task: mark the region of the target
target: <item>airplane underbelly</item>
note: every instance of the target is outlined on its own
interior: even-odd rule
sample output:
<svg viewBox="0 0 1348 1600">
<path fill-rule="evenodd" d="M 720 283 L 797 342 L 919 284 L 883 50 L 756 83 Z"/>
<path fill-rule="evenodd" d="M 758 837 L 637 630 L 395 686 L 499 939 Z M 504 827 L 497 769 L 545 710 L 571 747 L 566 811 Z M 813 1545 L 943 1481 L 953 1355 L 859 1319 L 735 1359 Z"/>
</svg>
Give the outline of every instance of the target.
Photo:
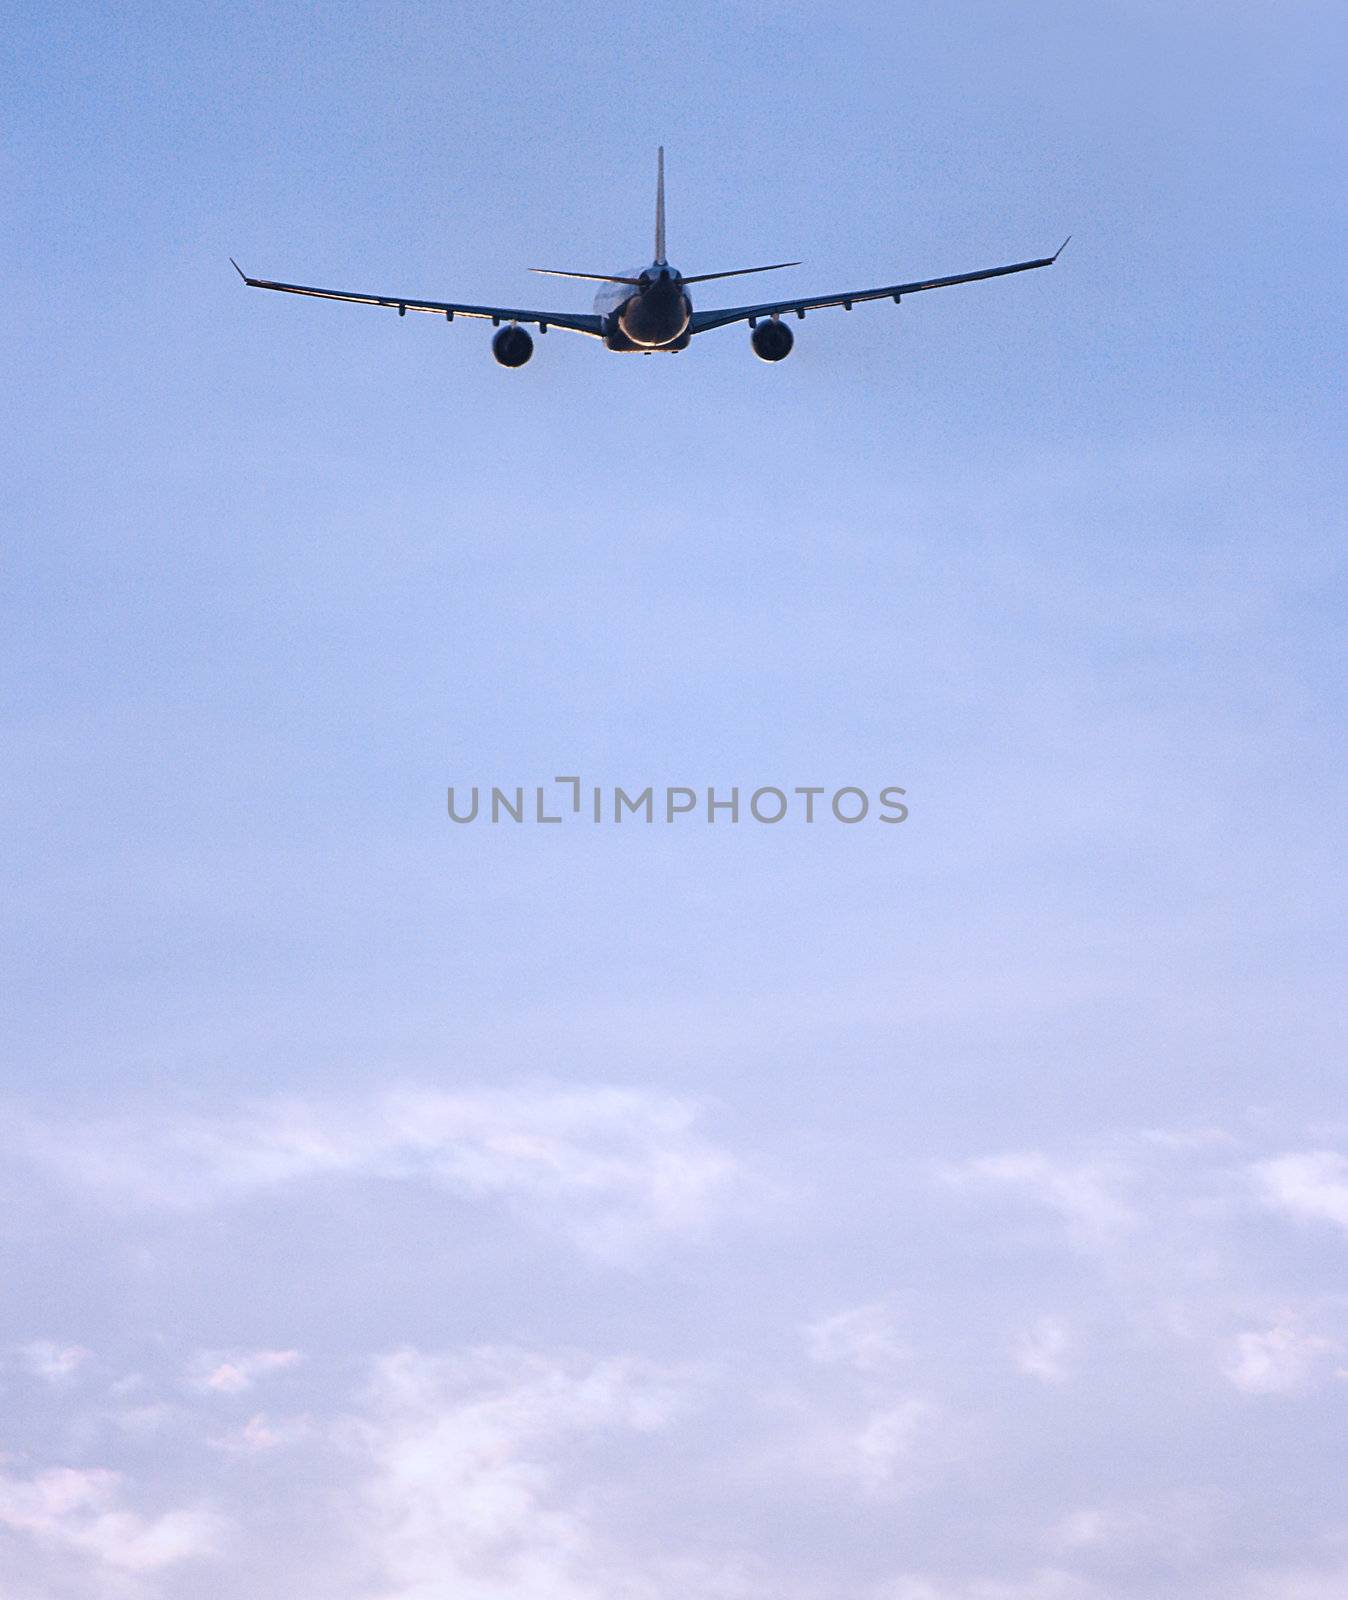
<svg viewBox="0 0 1348 1600">
<path fill-rule="evenodd" d="M 623 331 L 616 317 L 605 323 L 604 344 L 608 350 L 623 353 L 674 353 L 687 348 L 691 341 L 691 330 L 687 328 L 673 340 L 659 345 L 641 345 L 633 342 Z"/>
</svg>

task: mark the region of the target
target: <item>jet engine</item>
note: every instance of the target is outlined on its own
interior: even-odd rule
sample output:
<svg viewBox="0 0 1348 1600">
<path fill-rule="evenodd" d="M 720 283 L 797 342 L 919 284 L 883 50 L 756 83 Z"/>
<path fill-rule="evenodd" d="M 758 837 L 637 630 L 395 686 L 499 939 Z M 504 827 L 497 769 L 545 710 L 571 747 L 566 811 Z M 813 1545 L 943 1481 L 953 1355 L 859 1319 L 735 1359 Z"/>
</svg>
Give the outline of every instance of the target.
<svg viewBox="0 0 1348 1600">
<path fill-rule="evenodd" d="M 794 337 L 790 328 L 777 319 L 758 323 L 751 333 L 751 345 L 754 352 L 762 361 L 775 362 L 782 360 L 791 352 L 794 342 Z"/>
<path fill-rule="evenodd" d="M 492 353 L 497 363 L 510 368 L 517 368 L 528 362 L 532 355 L 534 346 L 532 336 L 525 330 L 514 323 L 499 329 L 492 339 Z"/>
</svg>

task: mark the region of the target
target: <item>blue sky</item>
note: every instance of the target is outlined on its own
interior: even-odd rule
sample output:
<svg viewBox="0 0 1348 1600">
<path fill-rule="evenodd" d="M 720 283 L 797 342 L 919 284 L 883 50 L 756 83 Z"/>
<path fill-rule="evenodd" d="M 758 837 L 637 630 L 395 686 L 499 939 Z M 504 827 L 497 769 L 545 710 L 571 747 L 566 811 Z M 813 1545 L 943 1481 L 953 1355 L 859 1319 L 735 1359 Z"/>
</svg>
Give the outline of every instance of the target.
<svg viewBox="0 0 1348 1600">
<path fill-rule="evenodd" d="M 1348 1132 L 1342 1094 L 1341 592 L 1342 127 L 1331 7 L 971 6 L 462 11 L 401 5 L 17 8 L 7 38 L 4 653 L 5 1283 L 0 1341 L 0 1587 L 6 1600 L 257 1600 L 311 1593 L 337 1600 L 833 1600 L 1336 1600 L 1348 1586 L 1348 1514 L 1339 1483 L 1348 1355 Z M 492 364 L 485 328 L 245 292 L 232 271 L 437 298 L 588 308 L 587 286 L 530 277 L 529 265 L 621 272 L 649 256 L 656 144 L 668 147 L 670 259 L 689 273 L 801 257 L 780 281 L 803 293 L 971 269 L 1071 246 L 1053 271 L 807 318 L 780 367 L 754 361 L 743 328 L 709 334 L 676 360 L 621 359 L 559 331 L 516 373 Z M 563 772 L 606 786 L 903 785 L 903 826 L 451 827 L 446 786 L 542 783 Z"/>
</svg>

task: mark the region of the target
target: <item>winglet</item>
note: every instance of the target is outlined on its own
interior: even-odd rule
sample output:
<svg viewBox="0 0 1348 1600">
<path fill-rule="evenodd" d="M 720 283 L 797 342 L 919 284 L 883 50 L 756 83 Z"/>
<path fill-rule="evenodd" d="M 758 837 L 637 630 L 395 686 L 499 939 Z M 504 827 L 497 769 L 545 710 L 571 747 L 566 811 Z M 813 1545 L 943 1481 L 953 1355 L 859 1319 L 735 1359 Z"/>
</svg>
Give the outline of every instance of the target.
<svg viewBox="0 0 1348 1600">
<path fill-rule="evenodd" d="M 234 259 L 230 256 L 229 261 L 246 285 L 250 282 L 246 275 Z"/>
<path fill-rule="evenodd" d="M 1070 241 L 1071 235 L 1069 235 L 1063 242 L 1058 249 L 1050 259 L 1051 262 L 1055 262 Z"/>
</svg>

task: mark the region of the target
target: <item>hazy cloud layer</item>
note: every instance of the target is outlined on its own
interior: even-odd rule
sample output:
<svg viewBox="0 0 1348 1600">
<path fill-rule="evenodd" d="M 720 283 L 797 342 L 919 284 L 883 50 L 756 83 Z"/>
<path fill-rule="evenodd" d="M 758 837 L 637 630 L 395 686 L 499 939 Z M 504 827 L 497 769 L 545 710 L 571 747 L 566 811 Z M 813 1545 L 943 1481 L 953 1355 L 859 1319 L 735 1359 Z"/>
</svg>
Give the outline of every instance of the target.
<svg viewBox="0 0 1348 1600">
<path fill-rule="evenodd" d="M 724 1209 L 744 1175 L 736 1159 L 698 1133 L 696 1108 L 676 1098 L 624 1088 L 451 1091 L 405 1089 L 368 1097 L 262 1101 L 229 1116 L 127 1119 L 69 1126 L 29 1125 L 25 1147 L 30 1158 L 74 1188 L 117 1206 L 192 1209 L 286 1192 L 306 1183 L 377 1180 L 423 1185 L 465 1202 L 503 1202 L 601 1252 L 621 1251 L 662 1235 L 698 1229 Z"/>
<path fill-rule="evenodd" d="M 898 1248 L 876 1298 L 823 1310 L 806 1278 L 788 1298 L 800 1306 L 753 1355 L 683 1334 L 678 1358 L 611 1345 L 587 1350 L 494 1344 L 367 1351 L 359 1369 L 282 1344 L 142 1349 L 136 1369 L 121 1369 L 111 1353 L 43 1337 L 17 1346 L 9 1366 L 12 1395 L 46 1420 L 25 1446 L 17 1434 L 0 1489 L 0 1549 L 17 1596 L 73 1595 L 91 1583 L 111 1594 L 172 1599 L 190 1562 L 249 1574 L 254 1594 L 282 1594 L 290 1568 L 269 1549 L 273 1485 L 292 1482 L 310 1570 L 338 1600 L 554 1600 L 672 1600 L 692 1585 L 715 1600 L 747 1600 L 767 1587 L 794 1600 L 825 1600 L 835 1581 L 796 1547 L 817 1517 L 837 1525 L 825 1563 L 868 1600 L 1062 1600 L 1330 1596 L 1339 1577 L 1332 1553 L 1347 1524 L 1328 1502 L 1299 1508 L 1295 1536 L 1326 1559 L 1287 1564 L 1283 1531 L 1205 1444 L 1232 1429 L 1264 1447 L 1344 1398 L 1348 1305 L 1333 1274 L 1308 1274 L 1288 1256 L 1306 1223 L 1267 1173 L 1302 1172 L 1301 1158 L 1267 1154 L 1248 1131 L 1172 1129 L 1125 1134 L 1087 1148 L 1017 1150 L 895 1170 L 887 1204 L 934 1205 L 943 1230 L 971 1228 L 990 1253 L 988 1282 L 951 1280 L 933 1318 L 913 1256 Z M 163 1152 L 210 1148 L 217 1164 L 211 1203 L 237 1200 L 236 1173 L 266 1187 L 303 1180 L 317 1144 L 358 1185 L 372 1160 L 406 1165 L 409 1142 L 435 1182 L 462 1183 L 462 1139 L 481 1187 L 492 1194 L 546 1140 L 565 1138 L 565 1171 L 604 1174 L 600 1192 L 651 1204 L 625 1158 L 615 1166 L 613 1108 L 623 1106 L 638 1142 L 691 1140 L 689 1113 L 633 1095 L 562 1096 L 537 1089 L 489 1099 L 409 1095 L 393 1103 L 422 1107 L 417 1138 L 390 1112 L 358 1139 L 332 1107 L 320 1138 L 310 1107 L 270 1108 L 257 1120 L 165 1130 L 96 1176 L 137 1228 L 154 1229 L 174 1164 Z M 1131 1407 L 1141 1393 L 1170 1394 L 1182 1426 L 1178 1460 L 1119 1468 Z M 1064 1406 L 1097 1434 L 1098 1467 L 1053 1485 L 1043 1467 L 1012 1488 L 1017 1460 L 1064 1448 Z M 933 1514 L 952 1497 L 973 1505 L 996 1478 L 1009 1514 L 974 1528 L 958 1557 Z M 768 1155 L 708 1146 L 718 1180 Z M 783 1180 L 781 1198 L 801 1220 L 830 1201 L 815 1185 L 810 1201 Z M 523 1223 L 504 1214 L 497 1227 L 503 1244 Z M 693 1552 L 682 1532 L 692 1518 L 701 1530 Z M 774 1528 L 768 1550 L 746 1527 Z M 211 1228 L 209 1205 L 188 1212 Z M 598 1135 L 603 1159 L 583 1153 Z"/>
</svg>

